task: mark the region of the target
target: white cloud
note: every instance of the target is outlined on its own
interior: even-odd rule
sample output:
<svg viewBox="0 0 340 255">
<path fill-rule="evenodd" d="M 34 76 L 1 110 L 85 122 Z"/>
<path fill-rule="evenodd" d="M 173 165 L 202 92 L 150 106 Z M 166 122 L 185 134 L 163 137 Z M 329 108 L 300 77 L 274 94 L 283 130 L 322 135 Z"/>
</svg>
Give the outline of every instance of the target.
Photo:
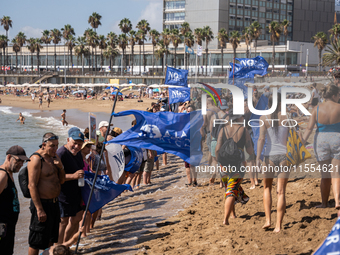
<svg viewBox="0 0 340 255">
<path fill-rule="evenodd" d="M 121 31 L 118 25 L 119 25 L 120 21 L 118 21 L 114 22 L 114 23 L 110 28 L 110 33 L 111 31 L 117 34 L 118 36 L 121 32 Z"/>
<path fill-rule="evenodd" d="M 155 29 L 159 31 L 160 33 L 163 29 L 161 28 L 163 27 L 162 20 L 163 15 L 162 6 L 163 3 L 161 2 L 162 3 L 158 2 L 160 1 L 154 2 L 153 1 L 149 3 L 144 10 L 142 10 L 141 14 L 137 22 L 143 19 L 145 19 L 149 22 L 150 26 L 151 29 Z"/>
<path fill-rule="evenodd" d="M 36 38 L 40 38 L 42 35 L 43 29 L 30 27 L 31 26 L 25 26 L 20 29 L 20 31 L 24 32 L 27 38 L 32 38 L 30 37 Z"/>
</svg>

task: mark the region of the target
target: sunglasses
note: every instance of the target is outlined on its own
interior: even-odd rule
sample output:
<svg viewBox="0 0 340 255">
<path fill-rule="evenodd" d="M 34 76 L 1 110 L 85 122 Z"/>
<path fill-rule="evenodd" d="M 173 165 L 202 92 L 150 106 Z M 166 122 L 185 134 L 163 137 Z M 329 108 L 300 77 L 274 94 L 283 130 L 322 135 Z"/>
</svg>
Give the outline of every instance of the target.
<svg viewBox="0 0 340 255">
<path fill-rule="evenodd" d="M 59 137 L 57 136 L 51 136 L 51 137 L 44 139 L 43 138 L 43 143 L 44 143 L 51 140 L 59 140 Z"/>
<path fill-rule="evenodd" d="M 12 155 L 12 158 L 15 159 L 16 162 L 23 163 L 26 161 L 21 159 L 15 157 L 15 156 Z"/>
</svg>

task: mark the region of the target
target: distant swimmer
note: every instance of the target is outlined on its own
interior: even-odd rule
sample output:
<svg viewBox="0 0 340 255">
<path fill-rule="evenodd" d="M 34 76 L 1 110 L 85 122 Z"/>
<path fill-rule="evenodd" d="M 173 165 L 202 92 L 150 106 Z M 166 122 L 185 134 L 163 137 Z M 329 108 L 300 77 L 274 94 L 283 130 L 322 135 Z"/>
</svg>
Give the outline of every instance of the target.
<svg viewBox="0 0 340 255">
<path fill-rule="evenodd" d="M 19 117 L 16 121 L 20 120 L 21 124 L 25 124 L 24 121 L 25 121 L 25 117 L 21 114 L 23 113 L 19 113 Z"/>
<path fill-rule="evenodd" d="M 68 126 L 68 122 L 66 120 L 66 109 L 64 109 L 62 114 L 61 115 L 61 120 L 64 127 L 65 123 L 67 127 Z"/>
</svg>

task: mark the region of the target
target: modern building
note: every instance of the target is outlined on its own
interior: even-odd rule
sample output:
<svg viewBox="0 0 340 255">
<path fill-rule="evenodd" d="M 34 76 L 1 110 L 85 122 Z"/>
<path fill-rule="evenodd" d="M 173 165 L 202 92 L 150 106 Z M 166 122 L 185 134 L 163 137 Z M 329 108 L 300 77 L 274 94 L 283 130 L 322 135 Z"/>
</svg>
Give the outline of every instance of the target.
<svg viewBox="0 0 340 255">
<path fill-rule="evenodd" d="M 285 19 L 291 22 L 287 39 L 283 35 L 280 39 L 280 44 L 285 44 L 285 40 L 292 41 L 310 42 L 313 35 L 320 31 L 327 32 L 334 25 L 335 0 L 184 0 L 179 1 L 167 0 L 163 0 L 164 7 L 163 12 L 163 28 L 167 28 L 171 29 L 180 27 L 183 22 L 188 22 L 192 30 L 199 27 L 210 26 L 216 36 L 220 28 L 224 28 L 228 31 L 236 30 L 241 31 L 255 21 L 259 22 L 263 28 L 267 27 L 271 21 L 276 21 L 281 22 Z M 263 29 L 260 40 L 266 40 L 270 41 L 270 35 L 266 29 Z M 210 44 L 210 48 L 218 48 L 216 40 Z"/>
</svg>

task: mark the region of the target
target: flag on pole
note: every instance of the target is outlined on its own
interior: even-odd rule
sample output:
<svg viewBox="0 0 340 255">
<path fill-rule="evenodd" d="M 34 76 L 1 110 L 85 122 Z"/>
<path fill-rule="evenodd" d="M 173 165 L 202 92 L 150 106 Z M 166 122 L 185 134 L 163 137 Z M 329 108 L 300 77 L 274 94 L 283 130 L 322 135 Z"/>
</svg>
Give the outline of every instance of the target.
<svg viewBox="0 0 340 255">
<path fill-rule="evenodd" d="M 198 45 L 197 46 L 197 56 L 202 56 L 202 46 Z"/>
<path fill-rule="evenodd" d="M 188 86 L 187 81 L 188 74 L 188 70 L 178 69 L 170 67 L 167 67 L 165 80 L 164 84 L 169 85 L 185 86 L 186 87 Z"/>
</svg>

